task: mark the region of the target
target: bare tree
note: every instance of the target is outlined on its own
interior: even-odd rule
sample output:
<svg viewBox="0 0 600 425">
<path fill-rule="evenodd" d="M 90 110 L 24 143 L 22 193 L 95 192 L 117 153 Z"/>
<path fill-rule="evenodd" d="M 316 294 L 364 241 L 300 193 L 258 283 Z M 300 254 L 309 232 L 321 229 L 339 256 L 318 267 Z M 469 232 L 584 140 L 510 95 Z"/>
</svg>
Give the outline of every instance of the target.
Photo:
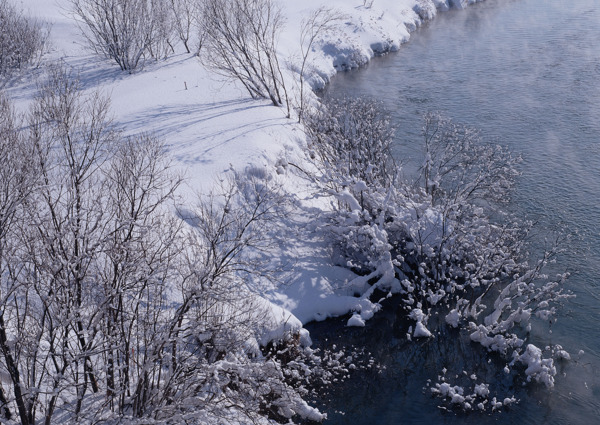
<svg viewBox="0 0 600 425">
<path fill-rule="evenodd" d="M 69 348 L 61 353 L 61 367 L 53 375 L 72 373 L 72 384 L 77 390 L 75 413 L 79 414 L 83 399 L 89 389 L 98 394 L 100 388 L 98 372 L 94 366 L 92 353 L 96 350 L 99 312 L 94 301 L 97 297 L 98 287 L 95 281 L 95 261 L 103 246 L 106 217 L 104 206 L 106 202 L 107 184 L 100 171 L 113 154 L 118 136 L 109 118 L 109 100 L 98 92 L 86 97 L 82 97 L 78 80 L 61 67 L 51 68 L 48 79 L 40 88 L 30 119 L 31 136 L 36 147 L 36 158 L 39 162 L 43 182 L 36 207 L 32 210 L 31 223 L 38 236 L 31 245 L 30 259 L 37 272 L 33 284 L 39 297 L 46 300 L 49 318 L 61 317 L 62 334 L 59 340 Z M 49 400 L 47 415 L 51 417 L 57 398 L 57 394 Z"/>
<path fill-rule="evenodd" d="M 321 7 L 312 12 L 307 18 L 303 19 L 301 26 L 301 32 L 300 45 L 302 58 L 299 71 L 300 93 L 300 99 L 298 109 L 298 121 L 301 122 L 305 106 L 304 92 L 305 74 L 307 70 L 308 59 L 314 44 L 318 37 L 324 33 L 333 29 L 335 22 L 344 18 L 345 16 L 331 8 Z"/>
<path fill-rule="evenodd" d="M 0 292 L 3 308 L 0 317 L 0 352 L 12 385 L 12 391 L 1 388 L 0 395 L 4 417 L 12 416 L 10 408 L 15 405 L 22 424 L 34 424 L 42 416 L 47 424 L 51 424 L 60 399 L 67 399 L 75 417 L 89 417 L 98 412 L 82 410 L 84 401 L 92 393 L 97 395 L 105 388 L 108 402 L 122 414 L 143 370 L 145 350 L 160 332 L 157 328 L 169 318 L 172 310 L 165 305 L 165 288 L 171 274 L 178 270 L 172 263 L 179 246 L 175 239 L 181 224 L 164 206 L 181 180 L 171 175 L 162 145 L 153 137 L 141 136 L 121 141 L 108 116 L 108 99 L 97 93 L 83 97 L 78 81 L 63 68 L 54 66 L 40 89 L 30 115 L 28 130 L 16 129 L 16 122 L 7 102 L 2 97 L 0 129 L 2 158 L 10 161 L 0 172 L 1 201 L 0 256 L 2 267 Z"/>
<path fill-rule="evenodd" d="M 200 26 L 200 2 L 195 0 L 168 0 L 173 14 L 173 21 L 176 32 L 188 53 L 191 53 L 191 48 L 190 41 L 195 32 L 200 35 L 198 50 L 199 51 L 201 47 L 202 41 Z"/>
<path fill-rule="evenodd" d="M 16 240 L 22 225 L 25 209 L 36 183 L 36 167 L 27 163 L 33 152 L 32 147 L 19 131 L 20 123 L 5 95 L 0 92 L 0 306 L 0 357 L 3 361 L 0 369 L 10 377 L 12 389 L 7 391 L 0 385 L 0 414 L 7 420 L 12 419 L 11 406 L 15 402 L 21 423 L 30 423 L 31 414 L 35 398 L 27 395 L 27 387 L 21 384 L 26 379 L 20 366 L 22 358 L 22 341 L 15 340 L 12 334 L 15 316 L 14 303 L 17 297 L 24 293 L 19 280 L 22 268 L 18 261 L 19 253 L 19 245 Z M 24 324 L 23 316 L 19 316 L 17 322 Z"/>
<path fill-rule="evenodd" d="M 162 0 L 70 0 L 73 12 L 80 22 L 82 31 L 93 51 L 115 61 L 122 69 L 130 72 L 143 65 L 147 57 L 162 58 L 172 49 L 171 43 L 170 10 Z"/>
<path fill-rule="evenodd" d="M 176 30 L 173 11 L 167 0 L 150 0 L 151 20 L 152 24 L 151 29 L 150 41 L 148 49 L 149 56 L 157 60 L 165 59 L 171 54 L 175 52 L 173 44 L 173 39 L 175 35 L 174 26 Z"/>
<path fill-rule="evenodd" d="M 283 16 L 272 0 L 205 0 L 202 10 L 202 28 L 205 34 L 204 48 L 205 54 L 205 63 L 223 75 L 239 80 L 253 98 L 267 98 L 276 106 L 286 105 L 290 116 L 289 101 L 277 55 L 277 38 L 283 24 Z"/>
<path fill-rule="evenodd" d="M 85 102 L 77 96 L 78 86 L 66 76 L 61 68 L 53 68 L 47 82 L 43 84 L 30 116 L 28 132 L 21 130 L 19 135 L 30 147 L 29 155 L 14 159 L 16 168 L 26 160 L 38 179 L 40 185 L 31 188 L 19 221 L 12 223 L 13 242 L 18 249 L 7 264 L 6 296 L 3 301 L 3 310 L 10 322 L 5 324 L 4 329 L 17 344 L 4 347 L 3 352 L 13 386 L 12 396 L 22 424 L 34 424 L 39 411 L 45 416 L 46 423 L 50 423 L 58 398 L 68 382 L 80 401 L 90 385 L 97 392 L 97 374 L 93 369 L 90 352 L 93 348 L 94 334 L 92 330 L 94 311 L 87 308 L 92 290 L 89 271 L 93 252 L 97 249 L 102 210 L 102 196 L 94 176 L 107 152 L 106 144 L 113 140 L 113 133 L 106 119 L 107 101 L 97 95 Z M 12 185 L 17 181 L 13 175 Z"/>
<path fill-rule="evenodd" d="M 38 64 L 47 47 L 47 43 L 49 32 L 49 28 L 37 20 L 25 17 L 22 11 L 18 10 L 10 1 L 6 0 L 0 3 L 0 86 L 5 85 L 9 81 L 11 76 L 17 75 L 24 69 L 29 66 Z"/>
<path fill-rule="evenodd" d="M 176 268 L 174 261 L 181 248 L 177 240 L 181 224 L 164 206 L 171 200 L 181 180 L 172 172 L 162 143 L 155 137 L 141 134 L 123 141 L 105 172 L 111 188 L 106 208 L 111 213 L 100 272 L 103 289 L 102 302 L 103 355 L 106 372 L 106 392 L 112 409 L 123 415 L 127 407 L 128 394 L 135 392 L 136 377 L 142 374 L 147 351 L 158 332 L 155 328 L 165 321 L 165 295 L 168 280 L 177 281 L 170 275 Z"/>
</svg>

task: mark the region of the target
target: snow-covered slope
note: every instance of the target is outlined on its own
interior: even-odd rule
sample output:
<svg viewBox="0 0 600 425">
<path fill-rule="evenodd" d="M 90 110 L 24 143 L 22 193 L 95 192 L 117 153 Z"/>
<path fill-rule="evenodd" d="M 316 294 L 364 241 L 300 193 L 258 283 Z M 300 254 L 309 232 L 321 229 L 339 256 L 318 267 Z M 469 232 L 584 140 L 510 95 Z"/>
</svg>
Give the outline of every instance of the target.
<svg viewBox="0 0 600 425">
<path fill-rule="evenodd" d="M 110 95 L 115 122 L 127 133 L 152 132 L 164 139 L 176 165 L 186 178 L 186 184 L 181 193 L 185 203 L 195 204 L 197 193 L 205 193 L 232 170 L 261 169 L 281 182 L 298 200 L 297 219 L 291 220 L 285 234 L 281 235 L 281 261 L 291 265 L 283 286 L 263 285 L 258 291 L 278 307 L 273 309 L 273 327 L 264 331 L 267 337 L 275 337 L 287 328 L 355 310 L 372 315 L 372 304 L 335 290 L 346 280 L 352 279 L 351 272 L 331 265 L 326 247 L 315 231 L 312 220 L 319 208 L 326 208 L 326 203 L 311 196 L 305 181 L 292 172 L 289 163 L 303 164 L 305 140 L 302 129 L 294 119 L 288 119 L 284 110 L 273 106 L 267 101 L 252 100 L 237 82 L 224 80 L 205 68 L 197 56 L 184 53 L 182 47 L 165 61 L 147 62 L 144 69 L 131 74 L 122 71 L 112 62 L 97 56 L 87 49 L 78 27 L 69 10 L 69 0 L 23 0 L 24 11 L 51 24 L 51 50 L 45 57 L 45 62 L 62 61 L 78 73 L 85 90 L 100 90 Z M 316 40 L 310 57 L 309 80 L 315 89 L 321 87 L 337 72 L 361 66 L 376 55 L 397 50 L 424 21 L 433 18 L 439 10 L 464 6 L 476 0 L 331 0 L 307 0 L 300 2 L 277 0 L 286 18 L 278 44 L 280 61 L 293 68 L 300 62 L 300 36 L 302 20 L 318 7 L 326 7 L 338 11 L 343 18 L 337 22 L 334 29 L 323 34 Z M 19 109 L 25 110 L 35 91 L 39 70 L 25 75 L 20 83 L 10 88 L 9 92 Z M 287 76 L 293 92 L 294 74 L 290 71 Z"/>
</svg>

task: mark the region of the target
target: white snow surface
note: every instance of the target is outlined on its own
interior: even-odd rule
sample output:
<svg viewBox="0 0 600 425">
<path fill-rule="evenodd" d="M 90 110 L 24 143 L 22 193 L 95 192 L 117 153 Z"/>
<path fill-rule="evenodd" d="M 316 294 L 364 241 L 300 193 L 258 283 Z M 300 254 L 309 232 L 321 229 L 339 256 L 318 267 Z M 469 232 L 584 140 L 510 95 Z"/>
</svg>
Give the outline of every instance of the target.
<svg viewBox="0 0 600 425">
<path fill-rule="evenodd" d="M 445 319 L 446 323 L 450 325 L 454 328 L 457 328 L 459 324 L 460 318 L 461 317 L 460 312 L 455 309 L 452 309 L 445 317 Z"/>
<path fill-rule="evenodd" d="M 131 74 L 121 71 L 115 63 L 97 56 L 86 47 L 79 29 L 69 10 L 69 0 L 24 0 L 18 3 L 27 13 L 51 24 L 51 48 L 44 60 L 50 62 L 61 61 L 78 73 L 85 91 L 99 90 L 111 96 L 114 121 L 127 134 L 146 132 L 154 133 L 164 139 L 176 167 L 186 177 L 186 186 L 179 192 L 184 204 L 195 205 L 199 194 L 207 192 L 234 170 L 262 170 L 279 181 L 288 191 L 296 196 L 299 212 L 297 219 L 291 220 L 286 234 L 282 235 L 281 262 L 293 263 L 284 285 L 256 285 L 257 294 L 272 306 L 271 325 L 256 337 L 262 344 L 310 321 L 356 312 L 348 324 L 362 326 L 377 308 L 367 300 L 340 290 L 344 283 L 357 278 L 349 271 L 332 265 L 326 245 L 309 218 L 329 204 L 322 199 L 314 199 L 307 182 L 291 172 L 290 163 L 308 167 L 304 154 L 305 136 L 294 118 L 285 118 L 285 109 L 272 106 L 268 101 L 251 100 L 241 84 L 218 77 L 204 67 L 197 56 L 184 53 L 182 46 L 176 46 L 176 54 L 163 61 L 148 61 L 143 69 Z M 365 7 L 362 0 L 305 0 L 301 2 L 274 0 L 281 8 L 286 19 L 278 44 L 280 62 L 293 66 L 300 62 L 300 35 L 302 19 L 321 6 L 340 11 L 344 18 L 336 23 L 336 28 L 317 39 L 310 57 L 308 81 L 315 88 L 323 87 L 338 71 L 355 68 L 365 64 L 376 55 L 397 50 L 424 21 L 451 7 L 461 8 L 477 0 L 375 0 L 371 7 Z M 41 68 L 30 72 L 8 90 L 18 109 L 25 112 L 35 93 L 37 81 L 44 75 Z M 418 318 L 414 337 L 427 337 L 432 335 Z M 294 74 L 286 68 L 287 85 L 293 94 L 296 87 Z M 536 368 L 538 357 L 521 358 L 531 368 Z M 303 335 L 304 342 L 309 343 L 309 336 Z M 540 371 L 532 372 L 537 378 Z"/>
<path fill-rule="evenodd" d="M 532 344 L 528 344 L 525 353 L 524 353 L 517 357 L 517 360 L 527 366 L 525 373 L 529 382 L 532 378 L 537 382 L 544 383 L 549 388 L 554 387 L 554 377 L 556 373 L 556 368 L 552 359 L 550 358 L 543 358 L 542 350 Z"/>
</svg>

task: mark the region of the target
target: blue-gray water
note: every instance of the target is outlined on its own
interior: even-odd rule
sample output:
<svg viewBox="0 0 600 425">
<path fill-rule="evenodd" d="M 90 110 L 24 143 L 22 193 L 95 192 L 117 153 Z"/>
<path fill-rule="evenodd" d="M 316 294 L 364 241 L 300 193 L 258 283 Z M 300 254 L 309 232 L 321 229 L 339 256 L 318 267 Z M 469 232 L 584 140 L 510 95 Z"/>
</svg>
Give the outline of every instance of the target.
<svg viewBox="0 0 600 425">
<path fill-rule="evenodd" d="M 600 0 L 488 0 L 464 10 L 439 14 L 435 20 L 416 31 L 400 51 L 374 60 L 367 68 L 336 76 L 327 91 L 331 95 L 369 96 L 381 99 L 391 111 L 398 130 L 398 156 L 406 162 L 419 159 L 420 134 L 423 114 L 428 111 L 439 111 L 456 121 L 481 129 L 484 138 L 507 146 L 525 158 L 513 208 L 538 220 L 540 234 L 561 227 L 580 236 L 569 245 L 569 253 L 560 258 L 556 267 L 575 271 L 567 285 L 578 297 L 567 303 L 551 334 L 533 335 L 537 345 L 561 344 L 574 356 L 571 362 L 560 364 L 555 389 L 549 390 L 534 386 L 521 387 L 505 380 L 501 373 L 501 365 L 480 366 L 481 357 L 452 333 L 434 341 L 406 344 L 402 337 L 402 325 L 391 309 L 378 315 L 364 330 L 346 329 L 340 320 L 317 324 L 310 328 L 316 343 L 322 346 L 365 345 L 384 370 L 357 372 L 345 383 L 331 387 L 329 394 L 323 397 L 321 407 L 329 413 L 328 424 L 414 424 L 459 423 L 600 424 Z M 425 387 L 428 379 L 435 381 L 445 362 L 453 369 L 473 367 L 492 381 L 497 380 L 497 390 L 517 395 L 521 403 L 503 412 L 490 415 L 448 413 L 438 408 L 439 400 L 433 399 Z"/>
</svg>

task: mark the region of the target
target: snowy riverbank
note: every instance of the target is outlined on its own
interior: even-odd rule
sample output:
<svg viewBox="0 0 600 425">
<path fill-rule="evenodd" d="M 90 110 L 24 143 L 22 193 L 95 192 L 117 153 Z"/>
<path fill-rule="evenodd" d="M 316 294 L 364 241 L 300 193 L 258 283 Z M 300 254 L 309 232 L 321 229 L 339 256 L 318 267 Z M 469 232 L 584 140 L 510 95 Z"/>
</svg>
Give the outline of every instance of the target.
<svg viewBox="0 0 600 425">
<path fill-rule="evenodd" d="M 476 1 L 385 0 L 356 4 L 341 0 L 325 5 L 317 0 L 291 6 L 277 0 L 284 20 L 276 26 L 277 60 L 272 63 L 270 46 L 257 48 L 271 66 L 238 81 L 219 77 L 214 59 L 226 50 L 213 33 L 211 49 L 192 54 L 164 38 L 165 60 L 147 60 L 144 67 L 128 73 L 87 50 L 66 0 L 51 5 L 37 0 L 26 3 L 27 12 L 47 20 L 52 27 L 50 51 L 41 65 L 7 90 L 20 112 L 35 104 L 26 125 L 7 134 L 19 134 L 37 156 L 44 180 L 30 167 L 32 194 L 41 198 L 22 219 L 22 228 L 41 233 L 42 255 L 17 252 L 10 260 L 21 267 L 23 255 L 33 255 L 48 275 L 38 280 L 52 285 L 63 270 L 76 272 L 60 281 L 67 300 L 75 305 L 72 322 L 65 321 L 65 345 L 77 334 L 75 361 L 63 360 L 75 372 L 74 387 L 57 374 L 52 385 L 64 385 L 65 395 L 83 381 L 83 393 L 64 398 L 79 413 L 83 402 L 101 403 L 100 396 L 84 397 L 90 380 L 93 393 L 100 393 L 95 374 L 106 377 L 107 399 L 115 401 L 115 361 L 124 363 L 121 394 L 130 394 L 132 378 L 138 381 L 133 403 L 123 396 L 107 411 L 98 403 L 94 415 L 130 415 L 141 418 L 158 408 L 147 397 L 146 388 L 162 385 L 154 397 L 170 409 L 201 422 L 214 406 L 216 416 L 232 409 L 259 417 L 324 419 L 323 415 L 307 405 L 305 382 L 320 372 L 323 384 L 357 366 L 341 352 L 324 365 L 308 347 L 310 338 L 303 324 L 352 313 L 347 326 L 363 326 L 380 308 L 377 290 L 400 294 L 409 324 L 405 339 L 436 338 L 436 316 L 442 313 L 448 327 L 461 328 L 462 337 L 511 359 L 504 371 L 524 365 L 526 378 L 552 387 L 557 373 L 553 360 L 531 343 L 525 347 L 533 315 L 547 321 L 556 311 L 552 305 L 570 296 L 557 289 L 567 276 L 549 282 L 540 270 L 560 249 L 552 247 L 536 268 L 522 258 L 529 223 L 496 223 L 490 218 L 508 198 L 518 172 L 519 159 L 502 147 L 483 145 L 473 131 L 433 113 L 425 117 L 427 158 L 419 184 L 397 180 L 399 170 L 391 159 L 392 130 L 387 117 L 368 101 L 347 99 L 303 115 L 305 127 L 297 124 L 304 105 L 317 102 L 313 92 L 302 93 L 302 84 L 321 89 L 336 73 L 364 65 L 375 56 L 399 49 L 416 29 L 443 9 L 460 8 Z M 463 409 L 494 410 L 515 401 L 486 400 L 485 381 L 466 397 L 462 387 L 439 383 L 436 394 Z M 28 321 L 42 313 L 38 342 L 50 341 L 44 367 L 52 366 L 55 327 L 45 327 L 46 311 L 38 308 L 23 314 Z M 82 160 L 88 160 L 86 143 L 96 140 L 88 122 L 101 124 L 98 153 L 85 168 L 72 159 L 74 147 L 84 146 Z M 25 269 L 23 291 L 34 290 L 42 305 L 55 288 L 40 290 Z M 57 254 L 53 242 L 63 246 L 72 232 L 74 251 L 56 260 L 58 271 L 47 266 Z M 12 368 L 14 399 L 22 404 L 19 370 Z M 16 246 L 28 236 L 13 225 L 10 243 Z M 150 22 L 175 23 L 176 11 L 155 19 L 154 10 Z M 86 109 L 104 96 L 110 99 L 110 109 Z M 569 358 L 559 345 L 545 349 L 553 358 Z M 128 312 L 122 300 L 149 313 L 147 318 Z M 0 341 L 7 363 L 14 361 L 6 341 Z M 251 9 L 265 4 L 270 17 L 274 3 L 251 2 Z M 57 395 L 45 396 L 51 416 Z M 14 296 L 12 307 L 18 320 L 21 300 Z M 79 241 L 82 236 L 91 249 L 82 256 Z M 159 162 L 165 146 L 171 168 Z M 166 170 L 174 170 L 183 178 L 181 186 Z M 251 86 L 270 72 L 270 83 Z M 80 231 L 84 220 L 98 233 Z M 203 19 L 204 31 L 220 20 Z M 59 313 L 70 304 L 55 300 Z M 90 315 L 87 330 L 79 317 Z M 268 99 L 250 100 L 248 92 Z M 65 220 L 56 219 L 56 204 Z M 79 266 L 83 258 L 95 266 Z M 155 419 L 170 413 L 154 411 Z M 73 109 L 76 126 L 68 120 Z M 141 326 L 149 332 L 131 333 Z M 314 37 L 306 44 L 306 30 Z M 104 110 L 114 117 L 105 121 Z M 17 334 L 24 326 L 12 325 Z M 46 236 L 46 226 L 56 233 Z"/>
<path fill-rule="evenodd" d="M 287 119 L 282 108 L 272 107 L 269 102 L 251 100 L 236 81 L 224 80 L 204 68 L 196 56 L 182 53 L 181 49 L 164 61 L 148 62 L 143 70 L 130 74 L 120 71 L 114 63 L 97 57 L 88 50 L 68 9 L 68 0 L 55 2 L 28 0 L 23 3 L 25 11 L 51 24 L 51 50 L 44 61 L 61 61 L 78 73 L 86 91 L 100 90 L 110 96 L 115 122 L 127 133 L 154 132 L 165 141 L 175 164 L 185 177 L 185 189 L 180 193 L 184 203 L 194 204 L 197 193 L 207 193 L 217 181 L 235 170 L 240 173 L 262 173 L 277 180 L 297 197 L 298 219 L 290 222 L 281 235 L 279 262 L 288 268 L 281 286 L 264 282 L 257 283 L 256 290 L 273 305 L 273 327 L 264 333 L 263 340 L 279 335 L 284 329 L 297 328 L 311 320 L 320 320 L 358 310 L 367 318 L 376 307 L 367 300 L 361 300 L 337 290 L 343 283 L 355 277 L 350 271 L 331 265 L 327 248 L 312 223 L 320 208 L 327 208 L 328 199 L 314 199 L 308 182 L 296 175 L 288 164 L 304 164 L 305 141 L 302 128 L 292 119 Z M 307 80 L 313 88 L 322 88 L 336 73 L 364 65 L 376 55 L 396 50 L 410 38 L 410 33 L 441 11 L 454 7 L 463 7 L 476 1 L 418 0 L 376 0 L 372 2 L 338 0 L 324 4 L 319 0 L 291 3 L 280 0 L 280 5 L 286 20 L 278 43 L 280 62 L 295 70 L 300 60 L 300 34 L 302 21 L 313 11 L 324 5 L 342 16 L 331 29 L 318 36 L 308 57 Z M 20 108 L 24 110 L 35 92 L 36 78 L 28 75 L 22 83 L 11 88 L 10 93 Z M 286 77 L 292 93 L 297 92 L 296 74 L 286 69 Z"/>
</svg>

